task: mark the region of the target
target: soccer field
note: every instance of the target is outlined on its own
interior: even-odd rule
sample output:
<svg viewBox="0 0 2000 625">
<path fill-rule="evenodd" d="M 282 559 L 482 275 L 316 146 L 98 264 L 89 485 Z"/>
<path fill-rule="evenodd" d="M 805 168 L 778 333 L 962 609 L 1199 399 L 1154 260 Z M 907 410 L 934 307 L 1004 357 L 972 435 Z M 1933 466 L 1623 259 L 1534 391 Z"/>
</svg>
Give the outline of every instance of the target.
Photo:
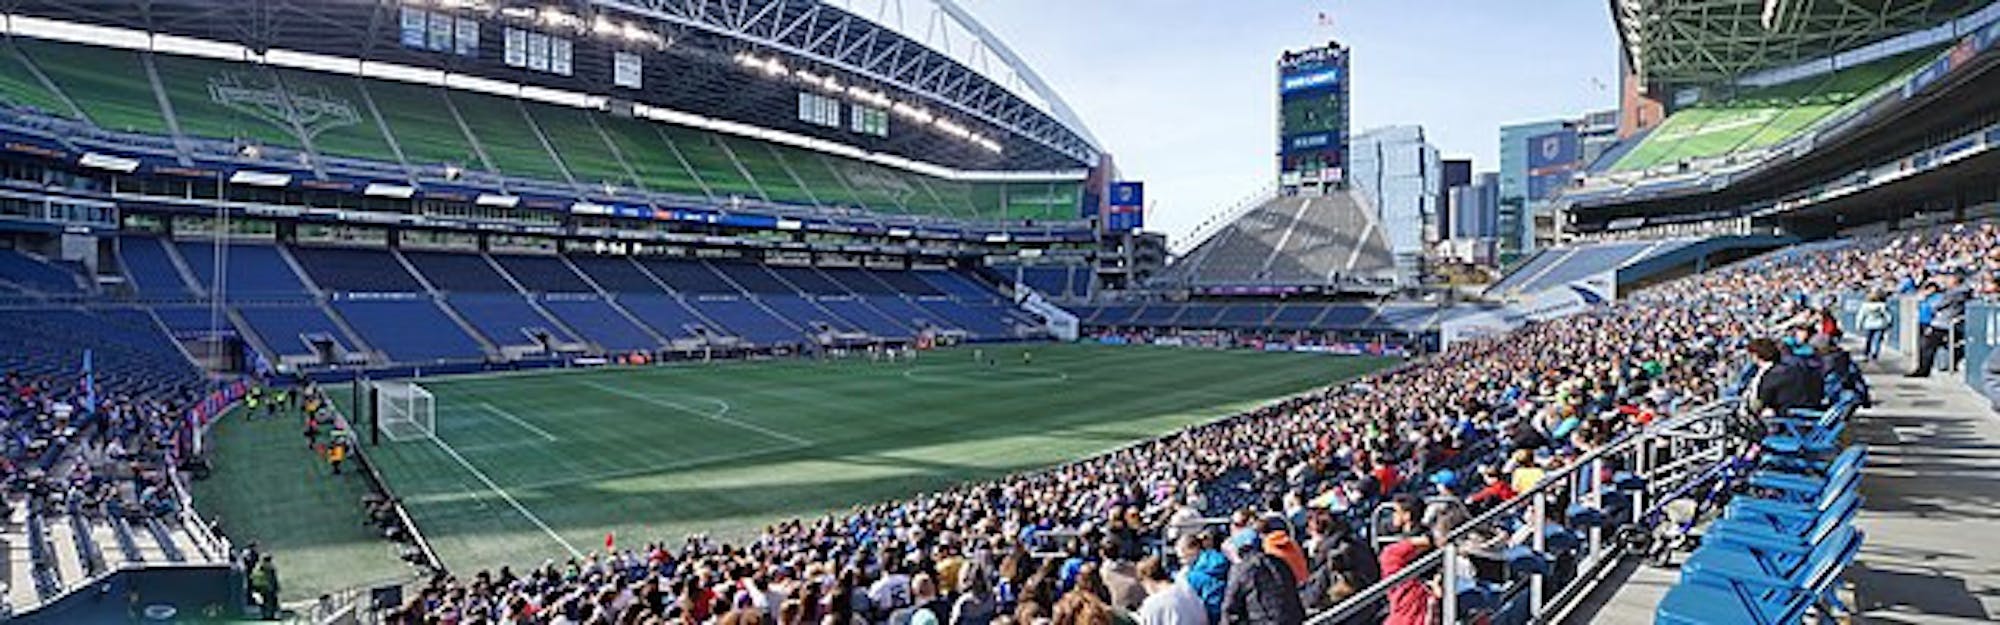
<svg viewBox="0 0 2000 625">
<path fill-rule="evenodd" d="M 623 544 L 679 539 L 692 531 L 739 539 L 772 521 L 827 512 L 1073 460 L 1385 366 L 1394 361 L 1370 358 L 1073 345 L 977 347 L 996 364 L 974 361 L 974 347 L 926 353 L 915 363 L 781 361 L 584 370 L 427 379 L 421 383 L 437 397 L 437 440 L 388 441 L 368 451 L 448 566 L 461 572 L 504 564 L 520 566 L 600 548 L 608 531 Z"/>
</svg>

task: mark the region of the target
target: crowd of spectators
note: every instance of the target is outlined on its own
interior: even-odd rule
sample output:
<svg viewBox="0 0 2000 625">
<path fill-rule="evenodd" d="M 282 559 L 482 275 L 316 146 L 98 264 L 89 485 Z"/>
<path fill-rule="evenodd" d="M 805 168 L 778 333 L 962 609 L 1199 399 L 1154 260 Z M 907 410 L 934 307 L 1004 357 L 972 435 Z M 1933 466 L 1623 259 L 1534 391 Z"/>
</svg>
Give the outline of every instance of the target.
<svg viewBox="0 0 2000 625">
<path fill-rule="evenodd" d="M 184 393 L 170 397 L 136 396 L 108 388 L 102 395 L 83 381 L 85 375 L 28 375 L 12 371 L 0 376 L 0 428 L 5 431 L 4 454 L 0 454 L 0 478 L 5 480 L 9 506 L 37 503 L 48 509 L 74 510 L 87 515 L 119 514 L 128 516 L 171 515 L 182 505 L 170 480 L 168 468 L 179 460 L 185 442 L 184 413 L 197 399 Z"/>
<path fill-rule="evenodd" d="M 1454 346 L 1442 353 L 1361 380 L 1075 463 L 823 517 L 774 524 L 741 545 L 697 537 L 514 569 L 432 579 L 390 616 L 408 622 L 969 624 L 1134 622 L 1146 624 L 1297 623 L 1411 564 L 1472 515 L 1516 497 L 1553 472 L 1628 432 L 1741 391 L 1755 405 L 1772 362 L 1753 365 L 1753 345 L 1779 345 L 1793 354 L 1832 349 L 1844 330 L 1830 320 L 1834 293 L 1878 289 L 1912 293 L 1960 279 L 1972 293 L 1995 294 L 2000 242 L 1991 224 L 1861 240 L 1853 245 L 1785 251 L 1657 286 L 1610 307 Z M 1438 606 L 1435 585 L 1416 578 L 1392 587 L 1382 618 L 1392 623 L 1426 623 Z M 1393 513 L 1385 538 L 1365 526 L 1368 512 L 1385 503 Z M 1495 548 L 1526 546 L 1527 536 L 1502 536 Z"/>
</svg>

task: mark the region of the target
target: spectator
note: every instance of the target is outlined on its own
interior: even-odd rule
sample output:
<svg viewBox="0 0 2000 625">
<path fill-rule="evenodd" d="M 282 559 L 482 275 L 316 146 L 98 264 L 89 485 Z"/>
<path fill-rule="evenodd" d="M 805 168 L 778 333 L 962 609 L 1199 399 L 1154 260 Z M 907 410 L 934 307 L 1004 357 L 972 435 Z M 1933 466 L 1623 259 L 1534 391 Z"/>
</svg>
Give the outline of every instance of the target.
<svg viewBox="0 0 2000 625">
<path fill-rule="evenodd" d="M 1283 560 L 1266 553 L 1260 541 L 1253 541 L 1238 546 L 1238 559 L 1230 569 L 1221 623 L 1225 625 L 1254 624 L 1294 625 L 1303 622 L 1305 615 L 1298 591 L 1298 582 L 1294 577 L 1289 566 Z"/>
<path fill-rule="evenodd" d="M 1203 603 L 1209 622 L 1218 624 L 1222 622 L 1222 612 L 1227 590 L 1230 564 L 1222 553 L 1206 546 L 1205 539 L 1196 534 L 1183 535 L 1177 547 L 1179 558 L 1184 564 L 1180 579 L 1192 589 Z"/>
<path fill-rule="evenodd" d="M 1420 503 L 1413 495 L 1398 495 L 1393 501 L 1392 530 L 1402 538 L 1382 551 L 1380 555 L 1380 569 L 1383 576 L 1391 578 L 1430 551 L 1433 545 L 1433 538 L 1420 523 Z M 1427 625 L 1434 621 L 1433 606 L 1436 597 L 1427 579 L 1419 576 L 1401 581 L 1389 589 L 1389 614 L 1384 625 Z"/>
<path fill-rule="evenodd" d="M 1137 564 L 1136 571 L 1148 594 L 1137 611 L 1137 625 L 1209 625 L 1206 609 L 1185 580 L 1174 580 L 1157 556 L 1146 558 Z"/>
<path fill-rule="evenodd" d="M 1109 594 L 1108 604 L 1116 609 L 1128 612 L 1137 610 L 1148 593 L 1140 583 L 1135 564 L 1118 556 L 1120 548 L 1119 542 L 1115 537 L 1107 536 L 1100 545 L 1101 563 L 1099 573 Z"/>
</svg>

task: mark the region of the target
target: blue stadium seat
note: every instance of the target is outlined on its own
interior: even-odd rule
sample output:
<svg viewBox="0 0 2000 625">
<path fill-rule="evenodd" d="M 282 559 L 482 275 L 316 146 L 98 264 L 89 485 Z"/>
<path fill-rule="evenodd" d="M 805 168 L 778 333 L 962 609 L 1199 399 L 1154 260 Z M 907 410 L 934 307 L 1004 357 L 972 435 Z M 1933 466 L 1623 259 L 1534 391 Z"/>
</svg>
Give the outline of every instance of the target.
<svg viewBox="0 0 2000 625">
<path fill-rule="evenodd" d="M 671 296 L 662 294 L 624 294 L 619 297 L 618 304 L 667 339 L 685 339 L 698 337 L 693 328 L 705 328 L 711 332 L 728 335 L 724 329 L 712 327 L 679 300 Z"/>
<path fill-rule="evenodd" d="M 425 278 L 435 290 L 446 292 L 518 293 L 517 289 L 482 256 L 474 252 L 461 253 L 414 251 L 403 251 L 403 255 Z"/>
<path fill-rule="evenodd" d="M 342 350 L 355 351 L 360 347 L 350 344 L 333 320 L 328 317 L 319 306 L 307 304 L 286 306 L 239 306 L 238 312 L 250 329 L 260 337 L 266 346 L 278 355 L 309 355 L 314 352 L 306 337 L 322 337 L 331 341 Z"/>
<path fill-rule="evenodd" d="M 752 343 L 763 345 L 802 343 L 805 338 L 800 332 L 747 299 L 709 296 L 689 300 L 690 304 L 704 316 L 723 326 L 729 335 L 736 336 Z"/>
<path fill-rule="evenodd" d="M 139 236 L 125 236 L 118 239 L 120 257 L 123 263 L 126 277 L 138 294 L 151 297 L 185 297 L 193 294 L 171 259 L 163 241 L 159 238 Z"/>
<path fill-rule="evenodd" d="M 609 302 L 593 297 L 551 297 L 543 298 L 542 306 L 586 339 L 608 350 L 652 350 L 661 347 L 655 338 L 616 310 Z"/>
<path fill-rule="evenodd" d="M 334 308 L 363 339 L 395 361 L 412 363 L 445 360 L 471 360 L 484 358 L 483 348 L 427 297 L 403 299 L 340 300 L 333 303 Z"/>
<path fill-rule="evenodd" d="M 629 258 L 614 256 L 579 255 L 568 257 L 573 264 L 607 292 L 624 294 L 628 293 L 663 294 L 665 290 Z"/>
<path fill-rule="evenodd" d="M 224 256 L 222 267 L 227 274 L 223 277 L 225 296 L 230 299 L 304 298 L 310 295 L 296 273 L 284 259 L 276 246 L 267 244 L 233 243 L 219 246 L 208 241 L 176 241 L 176 248 L 201 287 L 212 292 L 217 288 L 216 257 L 219 252 Z"/>
<path fill-rule="evenodd" d="M 54 294 L 73 294 L 83 292 L 82 282 L 77 274 L 56 264 L 43 261 L 16 250 L 0 249 L 0 291 L 4 291 L 10 285 L 24 291 Z"/>
<path fill-rule="evenodd" d="M 641 261 L 641 265 L 660 280 L 676 291 L 683 294 L 718 294 L 739 295 L 743 293 L 711 270 L 707 264 L 698 261 L 649 258 Z"/>
<path fill-rule="evenodd" d="M 424 287 L 385 249 L 292 247 L 292 254 L 306 272 L 319 287 L 328 291 L 354 293 L 424 293 Z"/>
<path fill-rule="evenodd" d="M 593 293 L 597 291 L 557 256 L 496 254 L 491 257 L 527 291 L 535 293 Z"/>
<path fill-rule="evenodd" d="M 576 341 L 575 337 L 562 329 L 561 325 L 544 317 L 525 296 L 514 294 L 491 294 L 470 293 L 451 296 L 446 303 L 460 314 L 463 319 L 496 345 L 535 345 L 537 333 L 565 342 Z"/>
</svg>

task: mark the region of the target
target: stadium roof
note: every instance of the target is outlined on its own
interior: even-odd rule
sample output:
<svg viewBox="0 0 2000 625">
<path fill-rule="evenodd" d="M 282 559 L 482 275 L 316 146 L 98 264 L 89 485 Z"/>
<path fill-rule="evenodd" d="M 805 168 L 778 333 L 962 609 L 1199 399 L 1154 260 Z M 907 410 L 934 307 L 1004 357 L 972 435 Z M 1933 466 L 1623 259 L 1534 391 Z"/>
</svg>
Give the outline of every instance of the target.
<svg viewBox="0 0 2000 625">
<path fill-rule="evenodd" d="M 951 0 L 829 0 L 824 2 L 791 0 L 592 0 L 593 4 L 738 39 L 825 64 L 927 96 L 972 115 L 1044 143 L 1083 161 L 1094 161 L 1102 147 L 1066 103 L 1002 41 Z"/>
<path fill-rule="evenodd" d="M 1610 0 L 1611 13 L 1627 62 L 1650 87 L 1712 83 L 1735 78 L 1746 73 L 1803 60 L 1823 57 L 1903 34 L 1922 30 L 1961 16 L 1986 4 L 1985 0 Z"/>
</svg>

